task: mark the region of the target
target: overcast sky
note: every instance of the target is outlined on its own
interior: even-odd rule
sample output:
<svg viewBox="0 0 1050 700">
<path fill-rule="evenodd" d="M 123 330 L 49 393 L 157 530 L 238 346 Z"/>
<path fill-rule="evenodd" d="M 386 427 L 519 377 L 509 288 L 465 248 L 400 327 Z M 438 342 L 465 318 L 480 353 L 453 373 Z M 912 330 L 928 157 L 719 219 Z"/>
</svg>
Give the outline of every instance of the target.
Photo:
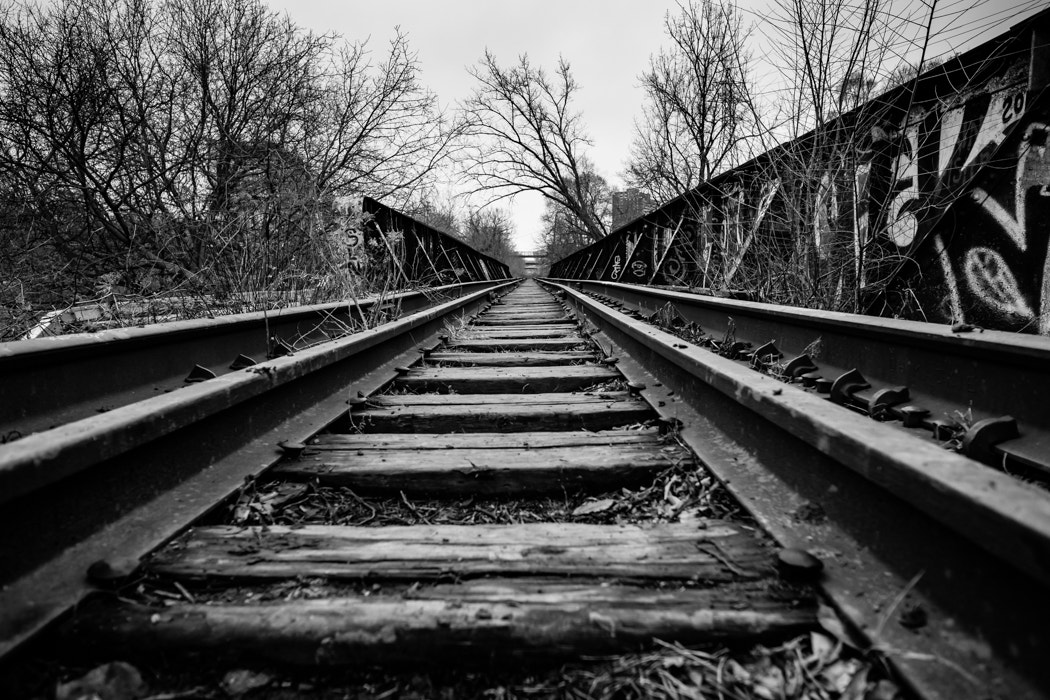
<svg viewBox="0 0 1050 700">
<path fill-rule="evenodd" d="M 667 10 L 678 10 L 675 0 L 343 0 L 267 0 L 275 10 L 285 11 L 300 25 L 319 32 L 333 31 L 356 41 L 371 37 L 371 46 L 380 53 L 397 25 L 408 35 L 410 44 L 418 53 L 422 69 L 422 81 L 438 95 L 442 103 L 451 107 L 471 93 L 472 81 L 465 69 L 478 61 L 487 46 L 504 66 L 526 52 L 534 64 L 552 70 L 560 54 L 568 61 L 581 88 L 577 104 L 594 145 L 589 154 L 598 171 L 614 186 L 622 185 L 620 178 L 643 97 L 637 77 L 646 68 L 649 57 L 665 45 L 664 17 Z M 944 13 L 942 39 L 934 53 L 971 46 L 1004 31 L 1027 14 L 1047 6 L 1046 0 L 938 0 L 938 14 Z M 512 207 L 517 230 L 515 242 L 520 251 L 534 248 L 544 204 L 538 195 L 517 196 Z M 767 22 L 770 0 L 739 0 L 748 21 Z M 913 12 L 923 9 L 919 2 L 907 1 Z M 759 56 L 766 51 L 758 45 Z"/>
</svg>

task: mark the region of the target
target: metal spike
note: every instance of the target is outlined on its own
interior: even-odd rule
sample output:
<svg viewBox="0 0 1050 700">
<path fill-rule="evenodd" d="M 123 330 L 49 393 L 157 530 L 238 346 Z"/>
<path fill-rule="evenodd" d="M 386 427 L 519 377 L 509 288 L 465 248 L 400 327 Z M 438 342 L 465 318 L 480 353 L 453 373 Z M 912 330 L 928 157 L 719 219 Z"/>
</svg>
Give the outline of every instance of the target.
<svg viewBox="0 0 1050 700">
<path fill-rule="evenodd" d="M 232 370 L 240 370 L 258 364 L 255 360 L 248 356 L 240 353 L 228 368 Z"/>
<path fill-rule="evenodd" d="M 198 364 L 189 373 L 184 380 L 185 383 L 190 384 L 202 382 L 216 377 L 216 374 L 212 371 Z"/>
</svg>

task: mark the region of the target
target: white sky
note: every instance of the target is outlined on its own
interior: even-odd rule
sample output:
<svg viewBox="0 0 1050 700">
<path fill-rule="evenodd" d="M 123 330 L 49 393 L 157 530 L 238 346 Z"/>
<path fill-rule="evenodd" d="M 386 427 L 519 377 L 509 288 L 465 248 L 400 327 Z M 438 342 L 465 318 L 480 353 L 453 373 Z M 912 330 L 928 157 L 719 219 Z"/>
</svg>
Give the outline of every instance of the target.
<svg viewBox="0 0 1050 700">
<path fill-rule="evenodd" d="M 568 61 L 581 88 L 577 104 L 594 145 L 588 154 L 598 170 L 614 187 L 622 185 L 619 174 L 623 170 L 643 96 L 637 76 L 645 70 L 650 56 L 666 44 L 663 21 L 667 10 L 677 11 L 676 0 L 357 0 L 267 0 L 273 9 L 286 12 L 298 24 L 318 32 L 336 32 L 355 42 L 371 37 L 370 45 L 380 53 L 398 25 L 408 36 L 410 46 L 419 53 L 423 82 L 450 108 L 470 94 L 473 83 L 465 68 L 476 63 L 488 46 L 502 65 L 512 64 L 521 53 L 528 53 L 533 64 L 552 71 L 560 54 Z M 1047 6 L 1047 0 L 938 0 L 938 14 L 944 14 L 942 40 L 932 53 L 963 50 L 1004 31 L 1024 17 Z M 510 206 L 517 229 L 515 243 L 519 250 L 532 250 L 539 232 L 543 201 L 538 194 L 519 195 Z M 768 32 L 769 0 L 738 0 L 748 22 L 753 21 Z M 902 0 L 909 10 L 926 14 L 919 2 Z M 757 69 L 761 80 L 775 72 L 767 66 Z M 760 46 L 755 46 L 759 58 L 768 53 Z"/>
</svg>

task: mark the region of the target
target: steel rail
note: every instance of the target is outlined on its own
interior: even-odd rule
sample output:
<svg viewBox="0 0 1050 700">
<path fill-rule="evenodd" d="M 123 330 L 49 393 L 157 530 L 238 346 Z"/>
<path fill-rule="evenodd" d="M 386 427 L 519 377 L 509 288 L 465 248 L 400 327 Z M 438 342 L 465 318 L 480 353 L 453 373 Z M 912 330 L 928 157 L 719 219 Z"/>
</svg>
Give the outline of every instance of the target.
<svg viewBox="0 0 1050 700">
<path fill-rule="evenodd" d="M 680 338 L 615 307 L 564 284 L 550 283 L 594 328 L 593 338 L 619 358 L 619 369 L 644 387 L 641 392 L 668 421 L 681 422 L 681 435 L 702 461 L 781 545 L 810 549 L 827 565 L 821 584 L 832 605 L 848 620 L 859 645 L 881 652 L 919 696 L 929 698 L 983 697 L 991 693 L 1004 697 L 1041 697 L 1050 683 L 1050 672 L 1045 663 L 1045 631 L 1050 622 L 1050 500 L 1045 492 L 894 426 L 844 408 L 794 384 L 790 384 Z M 836 345 L 827 335 L 838 318 L 775 309 L 759 323 L 746 313 L 754 305 L 695 299 L 615 285 L 572 282 L 572 286 L 602 291 L 651 310 L 669 301 L 688 319 L 692 306 L 733 314 L 739 338 L 754 323 L 764 340 L 795 336 L 787 327 L 795 317 L 812 317 L 803 338 L 820 322 L 826 345 Z M 942 346 L 954 340 L 979 356 L 991 356 L 1002 339 L 987 333 L 983 337 L 943 338 Z M 1027 357 L 1015 371 L 1023 373 L 1031 362 L 1049 357 L 1047 345 L 1029 338 L 1010 357 Z M 897 362 L 907 362 L 910 338 L 918 329 L 904 324 L 894 334 L 904 346 L 893 351 Z M 866 353 L 883 356 L 888 339 L 871 337 Z M 855 329 L 870 328 L 868 319 L 851 317 Z M 908 628 L 900 622 L 903 609 L 913 614 Z M 725 333 L 722 321 L 705 320 Z"/>
<path fill-rule="evenodd" d="M 147 318 L 152 315 L 173 316 L 172 309 L 183 308 L 198 308 L 203 311 L 232 302 L 250 305 L 258 309 L 263 304 L 287 303 L 289 307 L 303 307 L 325 303 L 316 301 L 308 303 L 302 300 L 317 296 L 318 289 L 304 289 L 297 292 L 286 291 L 239 293 L 231 300 L 224 300 L 212 294 L 187 294 L 170 296 L 142 297 L 114 294 L 91 301 L 45 312 L 40 316 L 39 321 L 17 340 L 32 340 L 43 337 L 53 337 L 70 334 L 60 332 L 52 333 L 50 327 L 53 323 L 96 322 L 117 316 L 126 319 Z"/>
<path fill-rule="evenodd" d="M 347 415 L 347 406 L 396 377 L 396 366 L 412 363 L 422 347 L 434 347 L 450 322 L 483 309 L 491 297 L 516 283 L 501 281 L 381 326 L 235 371 L 169 394 L 162 394 L 2 446 L 4 482 L 18 484 L 24 492 L 0 509 L 0 656 L 5 656 L 77 602 L 92 587 L 85 575 L 91 565 L 117 566 L 151 551 L 234 492 L 245 480 L 275 464 L 280 458 L 279 440 L 300 441 Z"/>
<path fill-rule="evenodd" d="M 210 374 L 220 376 L 246 364 L 345 335 L 348 330 L 362 327 L 365 320 L 386 311 L 389 317 L 417 311 L 437 303 L 493 284 L 486 281 L 395 293 L 381 297 L 231 315 L 210 319 L 200 319 L 0 344 L 0 436 L 24 436 L 183 387 Z M 0 502 L 11 496 L 10 487 L 0 483 Z"/>
<path fill-rule="evenodd" d="M 1050 384 L 1050 340 L 1044 337 L 887 319 L 711 297 L 614 282 L 559 280 L 581 290 L 609 298 L 642 315 L 653 315 L 668 305 L 685 322 L 694 324 L 710 338 L 722 341 L 731 327 L 743 355 L 758 353 L 765 356 L 754 359 L 768 365 L 771 358 L 779 361 L 785 372 L 818 388 L 832 400 L 942 443 L 955 436 L 963 453 L 979 461 L 1036 478 L 1050 479 L 1050 413 L 1045 406 Z M 801 357 L 807 347 L 819 342 L 819 352 Z"/>
</svg>

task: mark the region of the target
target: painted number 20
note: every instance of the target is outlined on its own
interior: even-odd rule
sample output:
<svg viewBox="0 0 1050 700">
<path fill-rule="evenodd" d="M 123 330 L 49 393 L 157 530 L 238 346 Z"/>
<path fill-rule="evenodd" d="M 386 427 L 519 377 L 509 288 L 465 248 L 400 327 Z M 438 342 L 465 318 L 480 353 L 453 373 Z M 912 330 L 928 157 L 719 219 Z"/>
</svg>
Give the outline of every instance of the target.
<svg viewBox="0 0 1050 700">
<path fill-rule="evenodd" d="M 1003 107 L 1002 118 L 1004 124 L 1020 116 L 1024 109 L 1025 101 L 1025 93 L 1022 92 L 1011 96 L 1006 96 L 1003 102 Z"/>
</svg>

